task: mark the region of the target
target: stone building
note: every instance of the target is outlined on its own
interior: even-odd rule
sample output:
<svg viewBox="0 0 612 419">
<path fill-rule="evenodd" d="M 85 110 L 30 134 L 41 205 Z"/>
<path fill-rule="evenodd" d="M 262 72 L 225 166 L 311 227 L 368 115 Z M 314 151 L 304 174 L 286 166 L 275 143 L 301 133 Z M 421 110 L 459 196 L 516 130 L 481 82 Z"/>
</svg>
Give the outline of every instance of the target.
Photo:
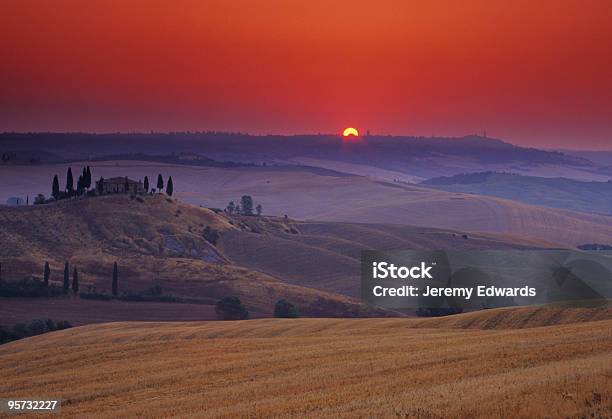
<svg viewBox="0 0 612 419">
<path fill-rule="evenodd" d="M 141 194 L 145 192 L 144 187 L 142 181 L 137 181 L 130 179 L 127 177 L 114 177 L 107 179 L 102 179 L 96 182 L 98 191 L 102 190 L 103 194 L 116 193 L 123 193 L 127 192 L 135 194 Z M 99 186 L 100 182 L 102 182 L 102 187 Z"/>
</svg>

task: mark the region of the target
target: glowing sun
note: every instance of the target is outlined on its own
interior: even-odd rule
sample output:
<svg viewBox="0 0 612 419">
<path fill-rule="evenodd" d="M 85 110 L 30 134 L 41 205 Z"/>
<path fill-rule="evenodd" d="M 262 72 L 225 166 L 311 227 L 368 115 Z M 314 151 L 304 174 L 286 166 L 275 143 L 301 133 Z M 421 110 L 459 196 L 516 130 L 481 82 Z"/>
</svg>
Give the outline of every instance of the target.
<svg viewBox="0 0 612 419">
<path fill-rule="evenodd" d="M 342 135 L 345 137 L 354 136 L 359 136 L 358 130 L 354 128 L 350 127 L 349 127 L 344 130 Z"/>
</svg>

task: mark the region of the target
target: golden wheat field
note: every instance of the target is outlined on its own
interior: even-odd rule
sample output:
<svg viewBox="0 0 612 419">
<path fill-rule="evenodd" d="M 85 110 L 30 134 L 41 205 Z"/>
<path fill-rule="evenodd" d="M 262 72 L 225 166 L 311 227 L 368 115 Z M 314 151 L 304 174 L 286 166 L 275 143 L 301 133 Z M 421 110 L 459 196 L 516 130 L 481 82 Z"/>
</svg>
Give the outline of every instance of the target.
<svg viewBox="0 0 612 419">
<path fill-rule="evenodd" d="M 266 417 L 270 416 L 303 417 L 608 417 L 612 414 L 612 320 L 608 309 L 592 317 L 607 319 L 509 330 L 502 324 L 492 329 L 465 329 L 478 324 L 473 317 L 466 323 L 459 314 L 452 319 L 270 319 L 229 322 L 151 323 L 126 322 L 86 326 L 18 341 L 0 347 L 0 397 L 60 397 L 65 400 L 61 412 L 67 417 Z M 505 326 L 516 326 L 527 316 L 540 320 L 533 324 L 576 321 L 588 319 L 587 311 L 564 312 L 497 312 L 490 310 L 481 326 L 500 316 L 510 320 Z"/>
</svg>

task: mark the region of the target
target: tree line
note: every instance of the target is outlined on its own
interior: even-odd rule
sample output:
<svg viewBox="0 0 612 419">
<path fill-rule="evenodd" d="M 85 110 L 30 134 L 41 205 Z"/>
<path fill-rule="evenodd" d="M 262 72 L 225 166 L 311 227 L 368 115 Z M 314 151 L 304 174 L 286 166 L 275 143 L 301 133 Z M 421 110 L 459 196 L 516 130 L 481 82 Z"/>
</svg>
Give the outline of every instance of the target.
<svg viewBox="0 0 612 419">
<path fill-rule="evenodd" d="M 64 265 L 63 278 L 61 291 L 54 285 L 50 285 L 51 271 L 49 263 L 46 261 L 43 268 L 43 279 L 28 278 L 18 281 L 5 281 L 2 277 L 2 266 L 0 263 L 0 296 L 7 297 L 50 297 L 57 296 L 61 294 L 68 294 L 71 290 L 74 295 L 79 294 L 80 286 L 80 276 L 76 265 L 72 270 L 72 277 L 70 274 L 70 266 L 67 260 Z M 117 262 L 114 262 L 111 284 L 112 296 L 117 298 L 119 290 L 118 279 L 119 275 Z"/>
<path fill-rule="evenodd" d="M 67 329 L 72 327 L 71 323 L 65 320 L 56 322 L 50 319 L 45 320 L 35 319 L 28 324 L 22 323 L 18 323 L 13 326 L 12 329 L 6 329 L 0 326 L 0 344 L 6 343 L 32 336 L 43 334 L 48 332 Z"/>
<path fill-rule="evenodd" d="M 109 300 L 113 298 L 119 298 L 119 275 L 118 264 L 114 261 L 113 268 L 111 286 L 112 297 L 105 294 L 89 293 L 79 294 L 80 285 L 80 276 L 76 265 L 72 271 L 72 281 L 70 281 L 70 263 L 66 261 L 64 265 L 62 286 L 61 291 L 54 285 L 50 285 L 51 271 L 49 263 L 45 262 L 43 269 L 43 280 L 26 280 L 10 282 L 2 279 L 2 267 L 0 263 L 0 297 L 51 297 L 70 293 L 77 294 L 86 299 L 98 299 Z M 215 308 L 217 316 L 220 320 L 244 320 L 249 318 L 249 312 L 238 297 L 229 296 L 223 298 L 216 303 Z M 296 318 L 300 316 L 299 311 L 295 305 L 284 299 L 280 299 L 275 304 L 273 313 L 276 318 Z M 152 297 L 161 300 L 162 287 L 156 286 L 142 294 L 128 295 L 121 297 L 133 301 L 144 301 Z M 171 297 L 164 300 L 171 302 L 180 302 L 181 298 Z"/>
<path fill-rule="evenodd" d="M 80 196 L 88 192 L 92 184 L 92 174 L 89 166 L 85 166 L 77 181 L 75 189 L 74 179 L 71 167 L 68 167 L 67 171 L 65 188 L 62 192 L 60 188 L 58 175 L 55 175 L 52 182 L 52 196 L 55 200 L 75 196 Z"/>
</svg>

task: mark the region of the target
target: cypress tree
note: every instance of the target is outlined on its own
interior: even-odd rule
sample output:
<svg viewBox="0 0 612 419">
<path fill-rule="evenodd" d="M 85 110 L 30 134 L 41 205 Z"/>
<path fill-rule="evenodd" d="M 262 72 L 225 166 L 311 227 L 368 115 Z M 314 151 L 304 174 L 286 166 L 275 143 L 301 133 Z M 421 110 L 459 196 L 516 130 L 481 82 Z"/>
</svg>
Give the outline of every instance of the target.
<svg viewBox="0 0 612 419">
<path fill-rule="evenodd" d="M 63 284 L 63 288 L 65 294 L 68 291 L 69 287 L 69 265 L 67 261 L 65 263 L 64 273 Z"/>
<path fill-rule="evenodd" d="M 66 189 L 69 195 L 72 195 L 74 192 L 74 181 L 71 168 L 69 166 L 67 173 Z"/>
<path fill-rule="evenodd" d="M 166 189 L 166 193 L 168 196 L 172 196 L 173 192 L 173 184 L 172 177 L 170 176 L 167 182 Z"/>
<path fill-rule="evenodd" d="M 77 294 L 79 289 L 78 273 L 75 265 L 73 272 L 73 274 L 72 289 L 74 294 Z"/>
<path fill-rule="evenodd" d="M 58 177 L 56 174 L 53 179 L 52 190 L 52 195 L 54 198 L 54 199 L 58 200 L 60 195 L 60 190 Z"/>
<path fill-rule="evenodd" d="M 47 287 L 49 282 L 50 274 L 50 267 L 48 262 L 45 262 L 44 269 L 44 286 Z"/>
<path fill-rule="evenodd" d="M 145 192 L 148 192 L 149 190 L 149 183 L 148 176 L 145 176 L 144 181 L 144 188 Z"/>
<path fill-rule="evenodd" d="M 114 262 L 113 272 L 112 281 L 112 295 L 116 297 L 118 294 L 118 269 L 117 262 Z"/>
<path fill-rule="evenodd" d="M 90 189 L 92 182 L 92 176 L 91 171 L 89 166 L 87 166 L 86 173 L 86 188 Z"/>
<path fill-rule="evenodd" d="M 162 189 L 163 189 L 164 185 L 163 179 L 161 174 L 158 174 L 157 183 L 157 188 L 159 193 L 161 193 Z"/>
<path fill-rule="evenodd" d="M 80 175 L 77 182 L 77 195 L 82 195 L 84 191 L 84 180 L 82 175 Z"/>
</svg>

